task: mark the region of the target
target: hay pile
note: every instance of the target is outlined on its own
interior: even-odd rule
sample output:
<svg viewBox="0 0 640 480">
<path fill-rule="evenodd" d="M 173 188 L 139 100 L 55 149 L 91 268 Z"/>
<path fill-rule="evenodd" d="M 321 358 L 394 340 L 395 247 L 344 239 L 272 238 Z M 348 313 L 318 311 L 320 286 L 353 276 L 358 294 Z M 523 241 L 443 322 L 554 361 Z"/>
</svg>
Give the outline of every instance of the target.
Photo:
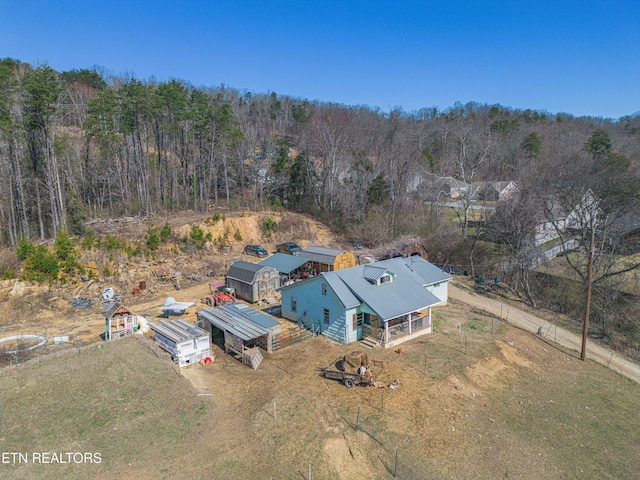
<svg viewBox="0 0 640 480">
<path fill-rule="evenodd" d="M 365 366 L 365 367 L 369 365 L 369 360 L 368 356 L 366 352 L 358 351 L 353 351 L 344 356 L 342 363 L 344 370 L 353 373 L 358 373 L 359 366 Z"/>
</svg>

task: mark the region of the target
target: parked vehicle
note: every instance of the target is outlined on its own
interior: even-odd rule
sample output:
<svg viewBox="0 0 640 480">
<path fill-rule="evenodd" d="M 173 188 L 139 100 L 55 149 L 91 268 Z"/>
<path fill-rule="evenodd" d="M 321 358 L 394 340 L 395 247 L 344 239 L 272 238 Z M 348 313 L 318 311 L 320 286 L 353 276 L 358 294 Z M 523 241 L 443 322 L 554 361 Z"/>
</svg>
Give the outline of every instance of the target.
<svg viewBox="0 0 640 480">
<path fill-rule="evenodd" d="M 446 265 L 443 270 L 448 273 L 452 275 L 463 275 L 463 272 L 461 268 L 455 265 Z"/>
<path fill-rule="evenodd" d="M 356 250 L 361 250 L 365 247 L 364 246 L 360 241 L 353 239 L 349 241 L 350 245 Z"/>
<path fill-rule="evenodd" d="M 246 245 L 243 251 L 244 254 L 251 255 L 255 256 L 260 258 L 268 256 L 268 251 L 259 245 Z"/>
<path fill-rule="evenodd" d="M 288 254 L 293 255 L 299 255 L 302 250 L 296 243 L 292 242 L 286 242 L 276 245 L 276 251 L 280 253 Z"/>
</svg>

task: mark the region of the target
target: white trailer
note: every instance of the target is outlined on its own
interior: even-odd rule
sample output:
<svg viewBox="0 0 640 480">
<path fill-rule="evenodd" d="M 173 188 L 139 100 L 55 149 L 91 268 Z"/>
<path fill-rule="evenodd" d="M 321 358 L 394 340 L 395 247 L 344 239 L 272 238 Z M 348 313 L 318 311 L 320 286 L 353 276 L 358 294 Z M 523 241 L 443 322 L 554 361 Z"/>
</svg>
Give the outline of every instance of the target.
<svg viewBox="0 0 640 480">
<path fill-rule="evenodd" d="M 162 320 L 160 323 L 150 322 L 149 326 L 155 333 L 156 342 L 160 347 L 169 352 L 172 356 L 172 360 L 181 367 L 196 364 L 203 360 L 209 364 L 213 359 L 211 352 L 210 340 L 209 333 L 182 319 L 172 321 L 168 321 Z"/>
</svg>

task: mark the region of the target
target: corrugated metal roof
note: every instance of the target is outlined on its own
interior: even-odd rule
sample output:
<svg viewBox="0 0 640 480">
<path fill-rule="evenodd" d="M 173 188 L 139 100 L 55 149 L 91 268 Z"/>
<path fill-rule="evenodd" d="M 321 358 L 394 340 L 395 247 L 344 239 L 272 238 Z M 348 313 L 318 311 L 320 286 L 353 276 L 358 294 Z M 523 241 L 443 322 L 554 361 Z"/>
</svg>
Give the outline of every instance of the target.
<svg viewBox="0 0 640 480">
<path fill-rule="evenodd" d="M 354 308 L 361 304 L 361 301 L 355 297 L 349 288 L 340 277 L 333 272 L 323 272 L 321 275 L 337 296 L 345 308 Z"/>
<path fill-rule="evenodd" d="M 218 308 L 225 310 L 231 314 L 243 317 L 267 329 L 272 329 L 281 325 L 276 319 L 265 313 L 240 303 L 235 303 L 237 304 L 222 305 Z"/>
<path fill-rule="evenodd" d="M 279 253 L 276 253 L 258 263 L 261 265 L 268 266 L 274 268 L 280 272 L 287 275 L 294 271 L 309 261 L 308 259 L 297 256 Z"/>
<path fill-rule="evenodd" d="M 207 332 L 181 319 L 170 322 L 162 319 L 159 324 L 154 322 L 149 322 L 149 327 L 155 332 L 159 333 L 175 343 L 179 343 L 204 336 L 208 336 Z"/>
<path fill-rule="evenodd" d="M 384 267 L 392 273 L 396 273 L 400 271 L 408 272 L 412 276 L 424 286 L 432 285 L 438 283 L 451 280 L 452 276 L 419 256 L 404 257 L 398 257 L 377 262 L 373 265 L 379 265 Z"/>
<path fill-rule="evenodd" d="M 363 275 L 365 279 L 373 281 L 377 281 L 386 271 L 386 267 L 371 264 L 367 264 L 363 266 Z"/>
<path fill-rule="evenodd" d="M 299 255 L 317 263 L 327 264 L 331 264 L 335 263 L 336 257 L 345 252 L 343 250 L 326 247 L 319 246 L 315 246 L 311 245 L 301 251 Z"/>
<path fill-rule="evenodd" d="M 338 275 L 356 297 L 363 303 L 367 304 L 382 320 L 388 320 L 399 316 L 418 311 L 440 302 L 438 298 L 428 291 L 412 276 L 405 271 L 394 272 L 393 281 L 378 285 L 370 283 L 363 275 L 363 265 L 333 272 Z"/>
<path fill-rule="evenodd" d="M 238 309 L 230 309 L 231 305 L 224 305 L 222 306 L 205 308 L 197 312 L 198 317 L 204 318 L 218 328 L 229 332 L 246 341 L 266 335 L 272 331 L 272 330 L 239 313 Z M 274 320 L 278 324 L 280 323 Z"/>
<path fill-rule="evenodd" d="M 419 257 L 414 260 L 412 271 L 410 259 L 400 257 L 370 264 L 356 266 L 351 268 L 329 272 L 324 272 L 317 277 L 287 286 L 281 289 L 289 289 L 304 288 L 321 280 L 327 282 L 345 308 L 353 308 L 363 303 L 367 305 L 383 320 L 389 320 L 413 312 L 419 311 L 430 306 L 440 303 L 440 299 L 424 288 L 425 280 L 421 275 L 425 275 L 429 279 L 440 279 L 439 281 L 450 279 L 449 275 Z M 373 283 L 365 277 L 365 267 L 368 273 L 375 274 L 375 281 L 387 271 L 393 274 L 393 281 L 378 285 Z M 422 265 L 424 272 L 420 273 L 416 265 Z"/>
<path fill-rule="evenodd" d="M 258 272 L 265 269 L 275 273 L 273 267 L 267 266 L 260 264 L 256 264 L 240 260 L 234 263 L 229 269 L 226 276 L 233 279 L 249 284 L 253 284 L 255 278 Z"/>
</svg>

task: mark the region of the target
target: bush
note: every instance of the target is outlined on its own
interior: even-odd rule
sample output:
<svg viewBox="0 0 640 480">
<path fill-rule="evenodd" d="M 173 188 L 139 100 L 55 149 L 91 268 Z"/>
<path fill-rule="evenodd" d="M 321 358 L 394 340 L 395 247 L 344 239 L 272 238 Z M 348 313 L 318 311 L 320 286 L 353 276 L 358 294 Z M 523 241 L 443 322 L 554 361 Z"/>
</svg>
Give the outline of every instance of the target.
<svg viewBox="0 0 640 480">
<path fill-rule="evenodd" d="M 60 268 L 56 255 L 51 252 L 43 245 L 38 245 L 34 250 L 25 260 L 23 277 L 28 280 L 32 280 L 42 283 L 46 281 L 52 282 L 56 280 L 59 272 Z"/>
<path fill-rule="evenodd" d="M 271 217 L 266 217 L 268 218 L 263 219 L 261 226 L 261 230 L 265 238 L 270 239 L 273 233 L 277 232 L 278 225 L 275 219 Z"/>
<path fill-rule="evenodd" d="M 194 247 L 199 250 L 205 247 L 206 243 L 212 240 L 212 235 L 210 232 L 205 235 L 203 229 L 198 225 L 193 225 L 191 229 L 190 236 L 188 237 L 184 236 L 182 240 L 185 248 Z"/>
<path fill-rule="evenodd" d="M 147 233 L 146 238 L 146 245 L 149 250 L 154 251 L 157 249 L 160 243 L 160 236 L 156 230 L 154 228 L 154 230 Z"/>
<path fill-rule="evenodd" d="M 64 261 L 70 258 L 75 256 L 75 248 L 73 243 L 71 239 L 68 234 L 64 231 L 60 231 L 57 236 L 54 242 L 54 247 L 55 253 L 59 260 Z"/>
<path fill-rule="evenodd" d="M 168 222 L 165 222 L 165 223 L 161 230 L 160 231 L 160 238 L 161 242 L 166 243 L 169 239 L 172 232 L 172 231 L 171 227 Z"/>
<path fill-rule="evenodd" d="M 31 254 L 35 252 L 35 246 L 29 241 L 22 239 L 18 242 L 18 246 L 16 250 L 16 254 L 20 260 L 24 260 Z"/>
<path fill-rule="evenodd" d="M 86 251 L 91 249 L 95 246 L 97 239 L 94 231 L 92 230 L 87 230 L 87 232 L 83 236 L 80 242 L 80 245 L 82 249 Z"/>
</svg>

